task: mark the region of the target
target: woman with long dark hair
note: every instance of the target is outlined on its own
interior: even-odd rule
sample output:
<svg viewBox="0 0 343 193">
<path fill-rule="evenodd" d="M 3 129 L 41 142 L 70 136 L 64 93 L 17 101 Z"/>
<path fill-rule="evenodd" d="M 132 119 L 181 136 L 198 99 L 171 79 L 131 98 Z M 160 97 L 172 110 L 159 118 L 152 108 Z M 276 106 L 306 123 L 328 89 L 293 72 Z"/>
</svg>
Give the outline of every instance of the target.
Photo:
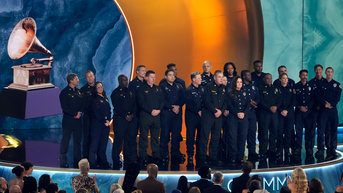
<svg viewBox="0 0 343 193">
<path fill-rule="evenodd" d="M 48 174 L 44 174 L 39 178 L 38 185 L 38 192 L 42 192 L 45 191 L 48 184 L 53 183 L 53 182 L 50 175 Z"/>
<path fill-rule="evenodd" d="M 236 163 L 236 162 L 240 164 L 243 160 L 245 147 L 245 142 L 247 138 L 248 126 L 248 120 L 246 115 L 249 109 L 250 103 L 250 98 L 242 87 L 242 80 L 240 76 L 237 76 L 232 79 L 231 88 L 228 95 L 228 99 L 229 119 L 229 124 L 227 132 L 225 132 L 226 138 L 227 146 L 226 150 L 229 157 L 229 163 L 232 164 Z"/>
<path fill-rule="evenodd" d="M 230 62 L 226 63 L 225 62 L 223 74 L 227 77 L 227 84 L 226 88 L 230 89 L 231 81 L 232 83 L 233 78 L 237 76 L 237 73 L 236 68 L 234 63 Z"/>
<path fill-rule="evenodd" d="M 91 140 L 89 156 L 89 160 L 91 168 L 97 168 L 99 164 L 99 169 L 109 169 L 108 162 L 106 156 L 106 151 L 108 139 L 110 128 L 109 126 L 111 118 L 111 108 L 102 83 L 97 81 L 95 84 L 96 89 L 90 104 L 91 112 L 91 130 L 90 132 Z M 96 160 L 100 162 L 98 164 Z M 96 159 L 96 155 L 98 158 Z"/>
</svg>

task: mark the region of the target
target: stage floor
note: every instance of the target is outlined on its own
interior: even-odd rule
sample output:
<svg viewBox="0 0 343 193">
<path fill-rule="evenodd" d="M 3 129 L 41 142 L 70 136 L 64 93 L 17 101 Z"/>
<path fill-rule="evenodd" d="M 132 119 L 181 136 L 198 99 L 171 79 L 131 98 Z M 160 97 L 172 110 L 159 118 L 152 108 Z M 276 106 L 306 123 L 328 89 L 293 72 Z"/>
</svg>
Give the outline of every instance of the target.
<svg viewBox="0 0 343 193">
<path fill-rule="evenodd" d="M 62 137 L 62 133 L 61 129 L 38 129 L 36 130 L 5 130 L 1 131 L 2 135 L 12 136 L 18 139 L 22 143 L 16 148 L 6 148 L 0 155 L 0 161 L 12 163 L 19 163 L 25 160 L 33 162 L 35 166 L 50 167 L 58 168 L 59 164 L 58 157 L 59 159 L 60 140 Z M 253 162 L 255 169 L 277 168 L 297 165 L 302 166 L 306 165 L 305 162 L 305 157 L 306 157 L 304 148 L 302 148 L 301 160 L 297 159 L 298 160 L 291 159 L 291 162 L 286 164 L 282 162 L 267 159 L 264 161 L 259 161 Z M 183 164 L 170 164 L 166 166 L 159 165 L 161 171 L 192 171 L 192 169 L 186 167 L 187 161 Z M 68 162 L 70 166 L 73 166 L 73 142 L 72 138 L 69 145 Z M 111 150 L 112 152 L 112 142 L 109 138 L 107 149 L 107 158 L 110 163 L 112 163 Z M 186 140 L 184 139 L 179 146 L 182 153 L 186 154 Z M 343 128 L 339 128 L 338 143 L 343 143 Z M 218 169 L 231 170 L 239 170 L 241 166 L 231 167 L 224 166 Z M 257 142 L 257 153 L 258 151 L 258 140 Z M 248 155 L 247 148 L 246 150 L 246 155 Z M 314 154 L 317 150 L 315 147 Z M 317 163 L 316 158 L 314 163 Z M 113 138 L 113 135 L 109 136 Z M 123 168 L 119 169 L 123 171 Z"/>
</svg>

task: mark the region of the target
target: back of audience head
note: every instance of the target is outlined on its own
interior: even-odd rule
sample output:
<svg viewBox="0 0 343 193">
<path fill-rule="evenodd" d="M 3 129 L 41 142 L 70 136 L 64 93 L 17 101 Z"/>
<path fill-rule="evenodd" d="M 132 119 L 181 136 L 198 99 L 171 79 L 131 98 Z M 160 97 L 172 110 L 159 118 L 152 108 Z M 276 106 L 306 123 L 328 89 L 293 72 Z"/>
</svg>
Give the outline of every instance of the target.
<svg viewBox="0 0 343 193">
<path fill-rule="evenodd" d="M 37 182 L 35 178 L 33 177 L 26 177 L 25 179 L 23 188 L 22 193 L 36 193 L 37 191 Z"/>
<path fill-rule="evenodd" d="M 309 186 L 309 192 L 314 193 L 324 193 L 324 188 L 321 181 L 318 178 L 314 178 L 310 181 Z"/>
<path fill-rule="evenodd" d="M 45 189 L 43 190 L 45 190 L 48 184 L 53 183 L 53 182 L 50 175 L 48 174 L 43 174 L 39 179 L 38 186 L 38 191 L 41 192 L 41 190 Z"/>
<path fill-rule="evenodd" d="M 24 167 L 22 166 L 17 166 L 12 169 L 12 173 L 14 173 L 18 178 L 24 175 Z"/>
<path fill-rule="evenodd" d="M 9 190 L 9 193 L 21 193 L 21 188 L 17 185 L 12 185 Z"/>
<path fill-rule="evenodd" d="M 88 193 L 88 191 L 84 188 L 82 188 L 78 190 L 77 189 L 76 193 Z"/>
<path fill-rule="evenodd" d="M 62 189 L 63 190 L 59 190 L 58 193 L 67 193 L 66 190 Z"/>
<path fill-rule="evenodd" d="M 188 180 L 186 176 L 181 176 L 178 181 L 177 188 L 179 190 L 183 193 L 187 193 L 188 191 Z"/>
<path fill-rule="evenodd" d="M 248 188 L 250 193 L 253 193 L 255 190 L 262 189 L 261 186 L 261 181 L 257 180 L 252 180 L 250 183 Z"/>
<path fill-rule="evenodd" d="M 90 165 L 87 159 L 85 158 L 83 159 L 82 159 L 78 162 L 78 166 L 81 172 L 84 173 L 88 173 L 89 169 L 90 169 Z"/>
<path fill-rule="evenodd" d="M 188 193 L 201 193 L 199 188 L 197 187 L 194 187 L 190 188 L 190 189 Z"/>
<path fill-rule="evenodd" d="M 133 191 L 131 192 L 133 193 L 142 193 L 142 191 L 138 189 Z"/>
<path fill-rule="evenodd" d="M 244 162 L 242 169 L 242 170 L 244 174 L 248 174 L 249 175 L 253 168 L 253 164 L 249 161 L 245 161 L 247 162 Z"/>
<path fill-rule="evenodd" d="M 33 169 L 33 165 L 34 166 L 32 162 L 28 161 L 25 161 L 21 163 L 21 166 L 23 166 L 25 170 L 27 176 L 31 174 L 32 174 Z"/>
<path fill-rule="evenodd" d="M 295 186 L 293 187 L 296 188 L 292 191 L 299 193 L 306 191 L 308 187 L 308 183 L 306 174 L 304 170 L 302 168 L 298 167 L 299 168 L 295 168 L 291 176 L 292 182 Z"/>
<path fill-rule="evenodd" d="M 114 193 L 113 192 L 118 189 L 122 189 L 121 185 L 117 183 L 113 183 L 110 188 L 110 193 Z"/>
<path fill-rule="evenodd" d="M 291 193 L 291 191 L 289 187 L 287 186 L 283 186 L 280 191 L 280 193 Z"/>
<path fill-rule="evenodd" d="M 123 193 L 125 192 L 121 189 L 117 189 L 112 193 Z"/>
<path fill-rule="evenodd" d="M 206 166 L 201 166 L 198 171 L 198 175 L 202 178 L 211 179 L 211 168 L 209 166 L 205 165 Z"/>
<path fill-rule="evenodd" d="M 261 185 L 262 183 L 262 179 L 260 175 L 254 175 L 250 177 L 246 185 L 247 189 L 249 189 L 250 182 L 254 180 L 256 180 L 260 181 Z"/>
<path fill-rule="evenodd" d="M 223 175 L 220 171 L 216 171 L 213 175 L 213 180 L 214 184 L 222 184 L 223 182 Z"/>
<path fill-rule="evenodd" d="M 156 178 L 158 173 L 158 166 L 155 164 L 150 164 L 147 166 L 147 170 L 149 177 L 153 177 Z"/>
<path fill-rule="evenodd" d="M 46 189 L 46 193 L 56 193 L 60 190 L 59 189 L 56 183 L 51 183 L 47 185 Z"/>
</svg>

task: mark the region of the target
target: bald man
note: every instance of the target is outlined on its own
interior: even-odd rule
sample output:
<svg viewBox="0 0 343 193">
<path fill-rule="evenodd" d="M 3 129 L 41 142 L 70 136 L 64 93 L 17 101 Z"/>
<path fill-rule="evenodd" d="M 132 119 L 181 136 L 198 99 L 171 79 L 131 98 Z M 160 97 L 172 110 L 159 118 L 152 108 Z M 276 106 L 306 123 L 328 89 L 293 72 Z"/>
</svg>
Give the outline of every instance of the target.
<svg viewBox="0 0 343 193">
<path fill-rule="evenodd" d="M 6 192 L 5 191 L 7 188 L 7 182 L 5 178 L 1 177 L 0 178 L 0 193 Z"/>
<path fill-rule="evenodd" d="M 166 191 L 166 189 L 164 183 L 157 180 L 158 168 L 159 167 L 155 164 L 150 164 L 147 166 L 147 170 L 148 176 L 145 180 L 143 180 L 137 183 L 137 189 L 141 190 L 142 192 L 143 193 L 165 193 Z"/>
<path fill-rule="evenodd" d="M 212 66 L 210 61 L 204 61 L 203 64 L 203 73 L 201 75 L 202 80 L 201 84 L 204 88 L 208 83 L 212 82 L 213 78 L 214 75 L 211 72 Z"/>
<path fill-rule="evenodd" d="M 9 190 L 9 193 L 21 193 L 21 190 L 19 186 L 17 185 L 12 185 Z"/>
</svg>

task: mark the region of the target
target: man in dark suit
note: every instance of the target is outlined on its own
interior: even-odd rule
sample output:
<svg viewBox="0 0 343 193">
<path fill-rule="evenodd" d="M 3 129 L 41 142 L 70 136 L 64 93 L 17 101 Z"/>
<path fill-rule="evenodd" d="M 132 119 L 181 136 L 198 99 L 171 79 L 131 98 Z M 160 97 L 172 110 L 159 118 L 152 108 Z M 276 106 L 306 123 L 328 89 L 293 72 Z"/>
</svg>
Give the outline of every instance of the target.
<svg viewBox="0 0 343 193">
<path fill-rule="evenodd" d="M 159 167 L 155 164 L 150 164 L 147 166 L 147 170 L 148 176 L 145 180 L 143 180 L 137 183 L 137 189 L 141 190 L 142 192 L 143 193 L 165 193 L 166 191 L 166 189 L 164 183 L 157 180 L 158 168 Z"/>
<path fill-rule="evenodd" d="M 231 192 L 225 189 L 220 185 L 222 185 L 224 181 L 223 174 L 219 171 L 218 171 L 213 174 L 213 179 L 214 185 L 212 187 L 205 189 L 203 193 L 229 193 Z"/>
<path fill-rule="evenodd" d="M 202 193 L 205 189 L 212 187 L 214 183 L 208 180 L 211 179 L 211 168 L 208 167 L 210 166 L 205 165 L 203 166 L 201 166 L 198 171 L 198 175 L 202 178 L 201 179 L 190 184 L 190 188 L 194 187 L 198 187 Z"/>
<path fill-rule="evenodd" d="M 246 161 L 245 163 L 244 161 L 243 167 L 242 169 L 243 173 L 242 175 L 236 178 L 233 178 L 232 186 L 231 189 L 232 193 L 242 193 L 242 190 L 247 188 L 246 185 L 250 177 L 250 172 L 252 171 L 253 167 L 252 163 L 250 161 Z"/>
</svg>

